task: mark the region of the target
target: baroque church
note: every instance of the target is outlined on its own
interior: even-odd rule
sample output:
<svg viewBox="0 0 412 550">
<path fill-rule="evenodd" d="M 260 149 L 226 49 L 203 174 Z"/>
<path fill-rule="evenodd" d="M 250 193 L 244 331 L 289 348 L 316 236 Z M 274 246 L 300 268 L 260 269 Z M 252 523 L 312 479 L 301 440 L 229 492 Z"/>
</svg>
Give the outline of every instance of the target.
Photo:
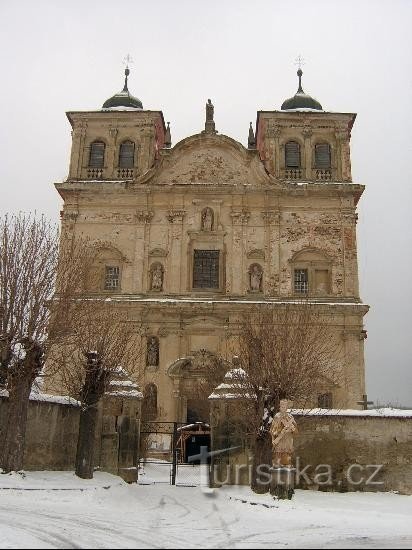
<svg viewBox="0 0 412 550">
<path fill-rule="evenodd" d="M 127 67 L 123 90 L 105 101 L 101 109 L 66 113 L 72 128 L 72 146 L 68 179 L 55 185 L 64 202 L 62 213 L 62 239 L 77 235 L 87 236 L 96 247 L 95 281 L 86 294 L 112 302 L 125 311 L 130 328 L 144 326 L 145 349 L 139 382 L 145 396 L 147 420 L 185 422 L 208 421 L 208 396 L 194 397 L 193 386 L 216 355 L 229 358 L 240 317 L 260 305 L 275 307 L 306 298 L 330 321 L 344 350 L 340 366 L 342 383 L 323 386 L 313 398 L 313 406 L 357 408 L 365 391 L 363 318 L 368 310 L 359 297 L 356 230 L 357 206 L 365 187 L 351 181 L 350 138 L 356 114 L 324 111 L 320 103 L 303 91 L 301 69 L 297 93 L 284 101 L 279 110 L 258 111 L 255 128 L 250 124 L 247 147 L 216 130 L 213 101 L 207 99 L 204 129 L 172 146 L 170 124 L 165 122 L 162 111 L 145 110 L 141 101 L 129 92 Z"/>
</svg>

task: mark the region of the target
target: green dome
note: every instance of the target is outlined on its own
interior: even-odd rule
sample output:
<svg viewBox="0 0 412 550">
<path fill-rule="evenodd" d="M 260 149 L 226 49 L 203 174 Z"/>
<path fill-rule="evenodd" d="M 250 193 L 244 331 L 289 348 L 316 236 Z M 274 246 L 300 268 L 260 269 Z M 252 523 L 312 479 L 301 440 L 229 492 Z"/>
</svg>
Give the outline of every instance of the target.
<svg viewBox="0 0 412 550">
<path fill-rule="evenodd" d="M 125 82 L 124 87 L 122 91 L 114 95 L 105 101 L 102 107 L 104 109 L 117 109 L 121 110 L 122 108 L 129 109 L 143 109 L 142 102 L 137 98 L 131 95 L 128 89 L 128 75 L 130 74 L 130 70 L 126 67 L 125 74 Z"/>
<path fill-rule="evenodd" d="M 304 109 L 323 110 L 322 105 L 315 99 L 309 95 L 304 92 L 301 85 L 301 78 L 303 73 L 300 68 L 297 73 L 299 78 L 299 87 L 297 93 L 292 97 L 284 101 L 281 107 L 281 110 Z"/>
</svg>

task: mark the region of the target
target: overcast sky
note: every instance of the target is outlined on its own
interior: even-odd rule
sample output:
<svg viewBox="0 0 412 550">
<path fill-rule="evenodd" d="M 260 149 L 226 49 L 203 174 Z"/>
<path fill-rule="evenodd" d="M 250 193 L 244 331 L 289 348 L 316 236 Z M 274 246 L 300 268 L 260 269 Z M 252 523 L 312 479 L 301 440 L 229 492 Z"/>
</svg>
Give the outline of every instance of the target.
<svg viewBox="0 0 412 550">
<path fill-rule="evenodd" d="M 412 405 L 412 258 L 412 61 L 412 0 L 370 1 L 307 0 L 281 1 L 222 0 L 92 1 L 0 0 L 0 56 L 2 83 L 0 87 L 0 213 L 37 210 L 57 220 L 61 204 L 52 183 L 67 177 L 71 137 L 65 110 L 99 109 L 106 98 L 123 88 L 123 58 L 128 52 L 135 60 L 129 82 L 130 91 L 142 100 L 145 109 L 161 110 L 171 123 L 173 143 L 203 129 L 205 99 L 213 98 L 217 130 L 247 144 L 248 121 L 255 121 L 257 110 L 279 109 L 284 99 L 294 94 L 297 88 L 295 58 L 300 54 L 305 58 L 303 89 L 318 99 L 326 110 L 359 113 L 352 134 L 353 181 L 367 185 L 359 210 L 358 234 L 362 299 L 372 307 L 366 319 L 367 386 L 370 399 Z"/>
</svg>

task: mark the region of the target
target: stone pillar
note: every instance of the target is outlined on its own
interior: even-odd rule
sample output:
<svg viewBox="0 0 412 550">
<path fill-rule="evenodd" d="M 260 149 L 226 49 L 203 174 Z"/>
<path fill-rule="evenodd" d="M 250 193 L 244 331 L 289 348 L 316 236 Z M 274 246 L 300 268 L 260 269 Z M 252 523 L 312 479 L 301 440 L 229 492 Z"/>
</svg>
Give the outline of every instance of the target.
<svg viewBox="0 0 412 550">
<path fill-rule="evenodd" d="M 279 295 L 280 265 L 280 210 L 264 210 L 262 214 L 265 226 L 265 272 L 264 291 L 266 295 L 273 296 Z"/>
<path fill-rule="evenodd" d="M 72 145 L 70 163 L 69 174 L 69 178 L 82 178 L 82 170 L 84 162 L 83 160 L 85 152 L 84 153 L 85 140 L 87 129 L 87 121 L 80 121 L 76 122 L 72 131 Z"/>
<path fill-rule="evenodd" d="M 366 332 L 360 327 L 352 327 L 344 330 L 343 334 L 345 354 L 345 386 L 347 401 L 342 408 L 356 409 L 360 409 L 359 401 L 366 392 L 365 385 L 364 350 L 364 340 L 366 337 Z"/>
<path fill-rule="evenodd" d="M 304 168 L 302 175 L 303 179 L 312 180 L 312 146 L 311 139 L 313 132 L 311 128 L 306 125 L 302 131 L 304 139 L 304 158 L 302 159 Z"/>
<path fill-rule="evenodd" d="M 102 410 L 100 466 L 102 470 L 119 475 L 129 482 L 137 481 L 137 462 L 140 437 L 141 406 L 143 397 L 137 386 L 128 377 L 125 371 L 119 370 L 110 382 L 109 388 L 102 400 Z"/>
<path fill-rule="evenodd" d="M 109 139 L 108 146 L 106 149 L 106 156 L 105 160 L 106 170 L 105 176 L 109 178 L 116 178 L 117 176 L 118 154 L 117 145 L 117 141 L 118 129 L 114 126 L 109 127 Z"/>
<path fill-rule="evenodd" d="M 168 258 L 169 269 L 168 270 L 168 288 L 170 293 L 179 294 L 182 290 L 181 278 L 182 272 L 181 266 L 182 258 L 183 221 L 186 213 L 184 210 L 180 210 L 171 209 L 167 217 L 170 224 L 169 237 L 169 246 L 170 252 Z"/>
<path fill-rule="evenodd" d="M 245 294 L 245 285 L 246 275 L 244 261 L 244 251 L 246 250 L 245 235 L 245 227 L 247 224 L 250 217 L 250 213 L 244 210 L 240 211 L 235 211 L 230 214 L 232 219 L 232 251 L 231 274 L 231 288 L 232 294 L 242 295 Z"/>
<path fill-rule="evenodd" d="M 344 270 L 344 292 L 345 296 L 359 298 L 359 290 L 358 269 L 357 254 L 356 231 L 357 215 L 353 209 L 347 209 L 342 211 L 343 248 Z"/>
</svg>

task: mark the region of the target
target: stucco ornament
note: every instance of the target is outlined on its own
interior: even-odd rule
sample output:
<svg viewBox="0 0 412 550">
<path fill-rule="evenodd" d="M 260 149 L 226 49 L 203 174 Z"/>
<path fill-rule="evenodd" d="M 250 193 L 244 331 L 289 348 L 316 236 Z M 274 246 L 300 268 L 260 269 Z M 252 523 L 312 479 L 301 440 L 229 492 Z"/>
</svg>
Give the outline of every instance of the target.
<svg viewBox="0 0 412 550">
<path fill-rule="evenodd" d="M 270 428 L 270 432 L 272 439 L 272 463 L 274 468 L 285 467 L 292 467 L 292 457 L 294 449 L 294 443 L 293 445 L 294 436 L 298 431 L 297 424 L 293 417 L 288 411 L 288 400 L 280 400 L 280 411 L 275 415 Z"/>
</svg>

